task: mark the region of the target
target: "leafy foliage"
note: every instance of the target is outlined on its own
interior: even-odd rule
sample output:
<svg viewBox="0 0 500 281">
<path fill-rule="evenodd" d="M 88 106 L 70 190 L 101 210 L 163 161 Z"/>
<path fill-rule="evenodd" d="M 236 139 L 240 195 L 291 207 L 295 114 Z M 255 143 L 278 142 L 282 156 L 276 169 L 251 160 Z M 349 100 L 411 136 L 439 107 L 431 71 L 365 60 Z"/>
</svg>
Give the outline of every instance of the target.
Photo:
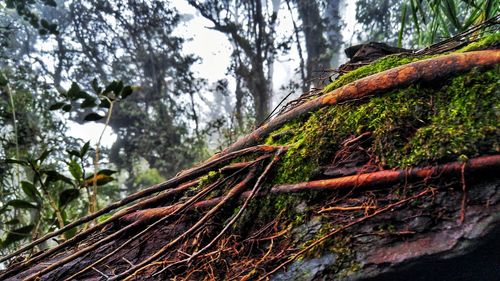
<svg viewBox="0 0 500 281">
<path fill-rule="evenodd" d="M 115 102 L 131 94 L 131 86 L 123 86 L 123 82 L 114 82 L 106 88 L 108 92 L 103 91 L 93 95 L 81 90 L 77 83 L 73 83 L 69 90 L 60 94 L 58 98 L 61 101 L 50 104 L 50 100 L 54 100 L 56 94 L 30 76 L 21 78 L 17 76 L 18 72 L 2 71 L 2 78 L 0 106 L 3 113 L 0 119 L 2 134 L 0 149 L 0 178 L 1 182 L 0 205 L 0 219 L 5 224 L 0 225 L 0 240 L 3 249 L 11 247 L 21 241 L 48 231 L 56 227 L 62 227 L 68 222 L 86 214 L 85 210 L 89 208 L 90 193 L 88 188 L 93 185 L 96 178 L 96 185 L 101 187 L 115 180 L 110 176 L 116 172 L 109 169 L 98 170 L 96 177 L 86 171 L 94 167 L 90 160 L 97 151 L 90 148 L 90 142 L 83 143 L 64 136 L 65 127 L 51 111 L 58 110 L 65 112 L 79 109 L 70 105 L 89 98 L 96 99 L 100 98 Z M 96 104 L 92 109 L 97 110 L 109 110 Z M 67 232 L 65 238 L 71 237 L 75 232 Z M 37 95 L 46 96 L 46 99 L 38 99 Z M 87 192 L 80 191 L 87 188 Z M 64 108 L 69 106 L 70 110 Z"/>
<path fill-rule="evenodd" d="M 403 5 L 401 25 L 401 31 L 405 29 L 407 24 L 416 31 L 416 42 L 420 45 L 428 45 L 457 34 L 466 30 L 473 26 L 481 23 L 497 15 L 500 8 L 500 1 L 496 0 L 475 0 L 471 1 L 457 0 L 408 0 Z M 404 20 L 408 17 L 412 18 L 408 23 Z M 399 42 L 401 44 L 401 36 Z"/>
</svg>

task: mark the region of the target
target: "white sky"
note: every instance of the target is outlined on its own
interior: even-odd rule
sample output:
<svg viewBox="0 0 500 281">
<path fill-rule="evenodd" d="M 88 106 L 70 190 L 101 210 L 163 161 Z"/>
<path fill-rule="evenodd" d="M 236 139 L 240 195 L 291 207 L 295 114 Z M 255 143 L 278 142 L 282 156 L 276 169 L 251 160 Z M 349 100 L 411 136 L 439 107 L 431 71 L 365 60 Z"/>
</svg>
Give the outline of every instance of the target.
<svg viewBox="0 0 500 281">
<path fill-rule="evenodd" d="M 192 39 L 185 43 L 183 50 L 185 54 L 195 54 L 201 58 L 200 62 L 191 67 L 196 76 L 204 78 L 208 80 L 209 85 L 219 79 L 227 78 L 229 82 L 229 88 L 234 91 L 235 83 L 233 78 L 227 76 L 226 72 L 230 62 L 231 45 L 224 34 L 220 32 L 206 28 L 212 26 L 211 22 L 199 15 L 196 15 L 196 11 L 193 7 L 189 6 L 185 0 L 172 0 L 173 6 L 176 7 L 181 14 L 190 14 L 195 16 L 176 30 L 177 35 Z M 298 57 L 298 53 L 294 45 L 288 57 L 278 57 L 274 65 L 273 78 L 274 94 L 273 105 L 275 105 L 288 93 L 278 89 L 285 83 L 286 83 L 296 75 L 294 70 L 299 64 Z M 80 138 L 87 142 L 89 139 L 94 146 L 104 128 L 104 124 L 92 122 L 88 122 L 83 125 L 70 121 L 68 134 L 72 136 Z M 352 35 L 356 29 L 355 22 L 355 5 L 352 0 L 347 2 L 342 19 L 346 22 L 346 26 L 342 30 L 344 41 L 356 43 Z M 291 22 L 290 15 L 284 4 L 282 2 L 282 8 L 278 14 L 280 23 L 279 22 L 277 33 L 282 34 L 290 32 L 293 27 Z M 116 139 L 116 136 L 110 128 L 106 128 L 101 144 L 106 147 L 110 147 Z M 300 95 L 298 93 L 289 98 Z M 345 57 L 339 61 L 345 61 Z"/>
</svg>

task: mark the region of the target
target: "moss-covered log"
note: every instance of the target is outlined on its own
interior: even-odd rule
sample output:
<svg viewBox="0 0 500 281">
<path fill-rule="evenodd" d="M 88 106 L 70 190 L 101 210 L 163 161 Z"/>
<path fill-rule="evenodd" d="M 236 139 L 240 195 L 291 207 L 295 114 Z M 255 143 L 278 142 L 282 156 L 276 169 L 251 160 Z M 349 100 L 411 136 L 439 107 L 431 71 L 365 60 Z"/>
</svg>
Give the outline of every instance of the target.
<svg viewBox="0 0 500 281">
<path fill-rule="evenodd" d="M 479 240 L 493 237 L 500 225 L 500 190 L 498 170 L 500 163 L 499 62 L 498 35 L 494 34 L 455 53 L 432 56 L 394 55 L 380 59 L 344 75 L 323 90 L 323 94 L 290 109 L 201 165 L 181 173 L 173 179 L 130 196 L 62 229 L 40 238 L 1 260 L 9 260 L 72 228 L 122 208 L 103 222 L 52 248 L 13 262 L 0 276 L 1 280 L 167 280 L 222 280 L 235 279 L 312 280 L 316 279 L 359 280 L 407 275 L 401 267 L 408 264 L 417 266 L 429 254 L 439 262 L 451 255 L 466 257 L 480 248 Z M 485 267 L 477 272 L 495 273 Z"/>
</svg>

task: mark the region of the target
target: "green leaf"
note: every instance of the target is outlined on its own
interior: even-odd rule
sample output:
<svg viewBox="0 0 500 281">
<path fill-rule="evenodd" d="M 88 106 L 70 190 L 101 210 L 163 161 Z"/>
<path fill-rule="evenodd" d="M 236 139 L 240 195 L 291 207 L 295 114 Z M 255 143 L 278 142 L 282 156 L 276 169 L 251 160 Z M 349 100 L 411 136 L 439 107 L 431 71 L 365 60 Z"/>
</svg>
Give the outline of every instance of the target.
<svg viewBox="0 0 500 281">
<path fill-rule="evenodd" d="M 131 86 L 127 86 L 125 87 L 124 87 L 121 93 L 121 98 L 124 99 L 129 96 L 133 93 L 132 87 Z"/>
<path fill-rule="evenodd" d="M 497 1 L 493 0 L 486 0 L 484 4 L 484 7 L 485 19 L 489 19 L 495 16 L 495 14 L 497 14 L 499 8 L 500 8 Z"/>
<path fill-rule="evenodd" d="M 78 84 L 74 82 L 73 82 L 70 88 L 67 93 L 67 96 L 72 99 L 76 99 L 78 95 L 81 90 Z"/>
<path fill-rule="evenodd" d="M 40 22 L 41 26 L 47 29 L 50 27 L 50 23 L 46 20 L 45 19 L 41 19 Z"/>
<path fill-rule="evenodd" d="M 59 197 L 59 206 L 61 207 L 66 205 L 79 197 L 80 193 L 78 189 L 68 189 L 63 191 L 62 191 Z"/>
<path fill-rule="evenodd" d="M 97 113 L 91 112 L 93 113 L 90 113 L 84 117 L 84 121 L 97 121 L 105 117 L 103 116 L 102 116 Z"/>
<path fill-rule="evenodd" d="M 43 35 L 41 36 L 46 35 L 48 34 L 48 31 L 45 29 L 39 29 L 38 31 L 39 35 Z"/>
<path fill-rule="evenodd" d="M 26 181 L 21 181 L 21 187 L 23 191 L 29 198 L 33 200 L 38 201 L 41 199 L 41 195 L 40 194 L 36 188 L 33 183 Z"/>
<path fill-rule="evenodd" d="M 53 34 L 58 35 L 59 33 L 59 31 L 57 29 L 58 25 L 55 23 L 53 24 L 51 24 L 48 29 L 52 35 Z"/>
<path fill-rule="evenodd" d="M 8 84 L 8 80 L 3 73 L 0 73 L 0 86 L 6 86 Z"/>
<path fill-rule="evenodd" d="M 70 150 L 66 150 L 68 154 L 79 158 L 81 157 L 80 154 L 80 152 L 76 150 L 72 150 L 74 149 Z"/>
<path fill-rule="evenodd" d="M 102 93 L 102 94 L 106 94 L 111 92 L 114 91 L 118 84 L 116 81 L 114 81 L 110 83 L 105 89 Z"/>
<path fill-rule="evenodd" d="M 83 158 L 87 153 L 90 147 L 90 141 L 87 141 L 82 147 L 80 150 L 80 157 Z"/>
<path fill-rule="evenodd" d="M 96 98 L 92 97 L 88 97 L 90 98 L 87 98 L 81 103 L 80 108 L 88 108 L 95 107 L 96 105 Z"/>
<path fill-rule="evenodd" d="M 0 209 L 0 214 L 2 214 L 6 212 L 7 211 L 9 211 L 9 209 L 7 205 L 5 205 L 1 208 Z"/>
<path fill-rule="evenodd" d="M 444 0 L 444 9 L 443 11 L 446 16 L 456 29 L 460 31 L 462 30 L 462 27 L 459 20 L 457 16 L 457 12 L 454 0 Z"/>
<path fill-rule="evenodd" d="M 99 173 L 96 174 L 100 175 L 104 175 L 109 176 L 114 174 L 118 172 L 117 171 L 108 169 L 103 169 L 97 172 Z"/>
<path fill-rule="evenodd" d="M 94 98 L 91 95 L 84 91 L 80 91 L 75 95 L 76 99 L 89 99 Z"/>
<path fill-rule="evenodd" d="M 107 108 L 109 109 L 111 105 L 110 101 L 108 99 L 104 98 L 100 99 L 101 103 L 99 105 L 100 108 Z"/>
<path fill-rule="evenodd" d="M 415 5 L 415 0 L 411 0 L 410 2 L 410 6 L 412 15 L 412 19 L 415 27 L 416 29 L 416 33 L 418 36 L 418 42 L 420 45 L 422 35 L 421 32 L 420 28 L 419 19 L 417 13 L 418 11 L 416 6 Z M 422 21 L 424 22 L 423 18 Z"/>
<path fill-rule="evenodd" d="M 11 220 L 10 220 L 4 223 L 7 225 L 13 225 L 18 224 L 21 222 L 17 219 L 15 218 Z"/>
<path fill-rule="evenodd" d="M 12 230 L 8 232 L 6 237 L 2 243 L 2 246 L 5 247 L 13 243 L 24 239 L 30 236 L 30 234 L 34 227 L 35 226 L 31 224 L 23 227 Z"/>
<path fill-rule="evenodd" d="M 100 95 L 99 94 L 101 93 L 102 89 L 99 85 L 97 79 L 95 78 L 91 81 L 91 85 L 96 94 Z"/>
<path fill-rule="evenodd" d="M 100 174 L 98 173 L 96 177 L 96 184 L 97 186 L 101 186 L 106 184 L 110 182 L 115 180 L 116 179 L 112 177 L 104 174 Z M 91 175 L 85 179 L 84 186 L 92 186 L 94 181 L 94 175 Z"/>
<path fill-rule="evenodd" d="M 48 155 L 53 151 L 49 149 L 45 149 L 42 153 L 36 160 L 37 162 L 38 160 L 40 164 L 44 162 L 43 161 L 48 157 Z"/>
<path fill-rule="evenodd" d="M 29 166 L 29 163 L 28 162 L 23 160 L 9 159 L 4 159 L 5 163 L 13 164 L 17 164 L 25 166 Z"/>
<path fill-rule="evenodd" d="M 123 88 L 123 86 L 124 86 L 122 81 L 118 81 L 116 84 L 115 89 L 114 87 L 113 91 L 117 97 L 118 96 L 119 96 Z"/>
<path fill-rule="evenodd" d="M 14 199 L 6 203 L 6 205 L 11 206 L 15 208 L 24 209 L 36 209 L 40 208 L 36 205 L 30 202 L 24 200 L 18 199 Z"/>
<path fill-rule="evenodd" d="M 69 170 L 73 177 L 73 178 L 79 182 L 81 182 L 81 181 L 83 177 L 83 173 L 82 169 L 80 165 L 77 161 L 73 160 L 71 160 L 68 164 Z"/>
<path fill-rule="evenodd" d="M 43 2 L 47 5 L 49 6 L 56 7 L 57 5 L 56 1 L 52 0 L 44 0 Z"/>
<path fill-rule="evenodd" d="M 11 9 L 15 8 L 15 5 L 14 0 L 7 0 L 5 1 L 6 5 L 6 8 Z"/>
<path fill-rule="evenodd" d="M 401 22 L 400 29 L 398 33 L 398 47 L 401 48 L 402 46 L 402 42 L 404 30 L 405 25 L 406 21 L 407 13 L 407 4 L 405 3 L 403 3 L 402 13 L 401 18 Z"/>
<path fill-rule="evenodd" d="M 47 182 L 49 182 L 62 181 L 67 183 L 73 185 L 73 181 L 67 177 L 61 174 L 54 170 L 43 170 L 42 173 L 47 175 L 46 183 Z"/>
<path fill-rule="evenodd" d="M 66 103 L 62 102 L 57 102 L 53 104 L 49 107 L 50 112 L 51 111 L 58 110 L 62 108 L 62 107 L 66 105 Z"/>
<path fill-rule="evenodd" d="M 62 108 L 63 111 L 67 112 L 71 111 L 72 107 L 70 104 L 65 104 Z"/>
</svg>

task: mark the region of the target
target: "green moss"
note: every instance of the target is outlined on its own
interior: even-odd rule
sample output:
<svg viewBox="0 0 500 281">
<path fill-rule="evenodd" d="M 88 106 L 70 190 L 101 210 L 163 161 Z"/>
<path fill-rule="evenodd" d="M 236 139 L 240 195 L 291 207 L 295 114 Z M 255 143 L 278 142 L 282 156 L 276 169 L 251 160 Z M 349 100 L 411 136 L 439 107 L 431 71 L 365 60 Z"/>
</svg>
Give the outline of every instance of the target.
<svg viewBox="0 0 500 281">
<path fill-rule="evenodd" d="M 405 166 L 431 159 L 444 158 L 450 160 L 459 160 L 464 157 L 469 158 L 479 154 L 499 152 L 500 132 L 500 97 L 499 78 L 500 69 L 498 66 L 493 70 L 482 72 L 475 70 L 468 74 L 452 79 L 451 83 L 443 87 L 440 91 L 433 95 L 433 114 L 428 117 L 428 124 L 417 130 L 406 146 L 406 153 L 399 159 L 395 159 L 400 165 Z"/>
<path fill-rule="evenodd" d="M 476 70 L 447 81 L 434 82 L 433 85 L 414 85 L 408 88 L 394 91 L 372 98 L 364 102 L 353 102 L 321 109 L 300 120 L 293 120 L 270 135 L 265 142 L 270 145 L 287 145 L 289 148 L 275 169 L 273 184 L 294 183 L 309 180 L 314 177 L 319 166 L 327 164 L 333 155 L 342 148 L 341 142 L 367 132 L 372 134 L 370 146 L 366 147 L 375 163 L 388 167 L 401 167 L 443 160 L 456 160 L 461 155 L 466 158 L 480 154 L 499 151 L 498 112 L 498 87 L 499 75 L 498 68 L 484 72 Z M 322 90 L 328 92 L 363 77 L 401 65 L 428 58 L 433 56 L 413 56 L 400 54 L 385 57 L 342 76 Z M 468 46 L 468 50 L 489 46 L 500 39 L 496 33 Z"/>
<path fill-rule="evenodd" d="M 322 140 L 321 136 L 324 129 L 316 114 L 312 114 L 305 122 L 300 120 L 287 125 L 278 130 L 266 140 L 266 144 L 277 145 L 281 145 L 285 144 L 289 147 L 286 153 L 281 157 L 281 161 L 278 163 L 273 183 L 275 184 L 299 182 L 308 180 L 318 166 L 318 157 L 317 142 Z M 277 139 L 274 137 L 281 134 L 286 133 L 284 137 Z"/>
<path fill-rule="evenodd" d="M 421 60 L 433 57 L 431 56 L 419 56 L 404 54 L 396 54 L 381 58 L 375 61 L 370 64 L 356 69 L 346 74 L 341 76 L 337 79 L 328 85 L 323 89 L 323 92 L 326 93 L 350 83 L 361 78 L 383 71 L 399 66 Z"/>
<path fill-rule="evenodd" d="M 294 120 L 272 133 L 264 142 L 269 145 L 286 145 L 288 150 L 275 165 L 267 186 L 285 183 L 295 183 L 313 179 L 319 167 L 331 164 L 338 152 L 345 149 L 344 142 L 363 134 L 369 135 L 360 145 L 369 158 L 370 164 L 383 166 L 387 168 L 404 167 L 451 161 L 462 161 L 480 155 L 500 152 L 500 66 L 487 69 L 475 69 L 457 76 L 426 84 L 415 84 L 409 87 L 395 90 L 367 99 L 323 108 L 298 120 Z M 295 247 L 303 249 L 330 232 L 337 226 L 322 221 L 318 224 L 311 224 L 314 215 L 312 210 L 302 206 L 311 206 L 319 202 L 327 202 L 324 192 L 305 192 L 297 194 L 270 195 L 252 201 L 237 226 L 239 233 L 248 233 L 276 219 L 279 223 L 279 230 L 290 229 L 287 237 Z M 308 251 L 301 259 L 316 257 L 328 252 L 337 254 L 336 262 L 327 268 L 339 279 L 359 270 L 363 267 L 357 260 L 351 244 L 352 240 L 348 233 L 339 233 Z M 349 73 L 325 88 L 325 92 L 351 82 L 356 79 L 400 65 L 423 59 L 398 55 L 384 58 L 372 64 Z M 397 231 L 396 226 L 389 224 L 383 226 L 389 232 Z M 300 227 L 307 228 L 307 233 L 300 232 Z M 320 229 L 314 233 L 314 226 Z"/>
<path fill-rule="evenodd" d="M 221 177 L 221 173 L 216 171 L 210 171 L 205 175 L 201 177 L 200 176 L 199 182 L 197 185 L 190 187 L 189 191 L 186 195 L 192 195 L 196 192 L 202 189 L 210 184 L 215 182 L 215 181 Z M 212 198 L 217 196 L 220 191 L 216 189 L 216 191 L 209 194 L 207 198 Z"/>
<path fill-rule="evenodd" d="M 207 175 L 200 177 L 199 187 L 200 186 L 201 186 L 215 182 L 221 175 L 219 172 L 213 171 L 209 171 Z"/>
<path fill-rule="evenodd" d="M 482 154 L 499 152 L 500 142 L 499 122 L 500 118 L 499 67 L 488 70 L 476 70 L 432 85 L 423 85 L 417 84 L 405 89 L 396 90 L 364 101 L 360 101 L 324 108 L 312 114 L 305 120 L 296 121 L 282 128 L 266 140 L 268 144 L 290 145 L 289 149 L 277 166 L 275 173 L 274 184 L 306 181 L 313 177 L 318 166 L 329 164 L 334 154 L 342 148 L 342 142 L 366 132 L 372 133 L 370 140 L 364 144 L 374 163 L 390 168 L 403 167 L 441 161 L 455 161 L 462 157 L 472 157 Z M 283 139 L 276 139 L 273 135 L 278 135 L 287 132 Z"/>
<path fill-rule="evenodd" d="M 495 32 L 497 33 L 490 34 L 485 36 L 479 40 L 464 47 L 458 50 L 457 52 L 466 52 L 485 49 L 500 42 L 500 32 Z"/>
<path fill-rule="evenodd" d="M 342 235 L 336 235 L 326 239 L 306 252 L 303 256 L 299 257 L 299 259 L 319 257 L 326 252 L 335 254 L 336 258 L 334 263 L 328 266 L 327 272 L 334 274 L 338 278 L 347 276 L 361 269 L 362 265 L 356 260 L 356 253 L 353 249 L 352 244 L 352 237 L 347 234 Z M 321 228 L 317 231 L 311 239 L 303 243 L 299 248 L 306 248 L 319 239 L 327 235 L 337 227 L 340 226 L 335 226 L 330 223 L 324 223 Z"/>
<path fill-rule="evenodd" d="M 381 58 L 367 65 L 354 70 L 340 77 L 328 85 L 322 91 L 326 93 L 359 79 L 373 74 L 399 66 L 429 58 L 439 56 L 442 54 L 435 55 L 419 56 L 404 54 L 396 54 Z M 495 33 L 486 35 L 477 41 L 466 46 L 454 52 L 464 52 L 485 49 L 500 42 L 500 31 Z"/>
</svg>

